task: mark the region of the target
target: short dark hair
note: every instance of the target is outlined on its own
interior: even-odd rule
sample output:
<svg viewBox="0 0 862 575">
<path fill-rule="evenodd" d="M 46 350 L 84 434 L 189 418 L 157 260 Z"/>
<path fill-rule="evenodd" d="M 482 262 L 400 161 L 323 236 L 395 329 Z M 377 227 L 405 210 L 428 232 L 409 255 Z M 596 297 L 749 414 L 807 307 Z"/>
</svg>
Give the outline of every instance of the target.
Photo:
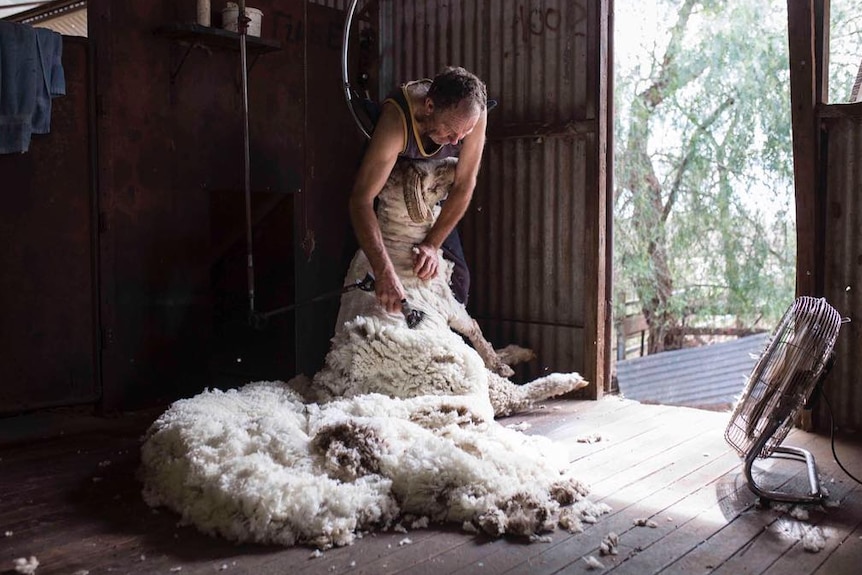
<svg viewBox="0 0 862 575">
<path fill-rule="evenodd" d="M 434 78 L 427 95 L 438 109 L 447 109 L 455 107 L 464 100 L 469 100 L 471 107 L 482 111 L 487 107 L 487 93 L 485 84 L 476 76 L 462 67 L 447 67 Z"/>
</svg>

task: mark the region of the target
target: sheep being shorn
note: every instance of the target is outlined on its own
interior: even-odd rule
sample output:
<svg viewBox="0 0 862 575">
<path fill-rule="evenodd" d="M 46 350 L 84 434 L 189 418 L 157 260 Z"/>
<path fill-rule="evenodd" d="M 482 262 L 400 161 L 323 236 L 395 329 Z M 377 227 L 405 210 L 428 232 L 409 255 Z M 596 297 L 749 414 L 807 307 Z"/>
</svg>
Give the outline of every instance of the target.
<svg viewBox="0 0 862 575">
<path fill-rule="evenodd" d="M 578 374 L 554 374 L 522 386 L 512 385 L 504 358 L 525 355 L 515 347 L 498 356 L 451 292 L 445 275 L 425 283 L 412 275 L 412 245 L 421 239 L 439 209 L 436 204 L 451 184 L 453 163 L 400 165 L 381 194 L 379 213 L 384 239 L 402 275 L 409 302 L 427 315 L 415 329 L 408 328 L 403 317 L 382 312 L 372 295 L 357 290 L 343 297 L 339 325 L 324 367 L 311 381 L 301 376 L 289 382 L 255 382 L 227 392 L 212 390 L 174 403 L 148 430 L 142 448 L 141 478 L 147 503 L 172 509 L 201 531 L 236 541 L 313 545 L 319 548 L 350 544 L 362 532 L 430 522 L 452 522 L 471 532 L 531 536 L 554 529 L 561 504 L 570 517 L 594 518 L 610 509 L 585 499 L 587 488 L 571 476 L 565 451 L 545 438 L 502 427 L 493 417 L 524 409 L 534 401 L 573 390 L 586 384 Z M 346 282 L 362 279 L 369 268 L 361 251 L 351 264 Z M 471 347 L 451 327 L 468 336 Z"/>
<path fill-rule="evenodd" d="M 384 245 L 403 284 L 409 305 L 424 312 L 426 318 L 413 329 L 408 328 L 402 315 L 386 313 L 377 303 L 373 293 L 354 290 L 343 295 L 335 335 L 323 369 L 315 375 L 312 387 L 318 400 L 376 392 L 395 397 L 408 397 L 431 393 L 475 396 L 477 401 L 490 402 L 495 415 L 502 416 L 529 408 L 533 402 L 566 393 L 585 386 L 587 382 L 578 374 L 553 374 L 519 386 L 506 379 L 513 372 L 483 336 L 478 324 L 455 298 L 448 284 L 452 265 L 440 255 L 441 273 L 431 280 L 420 280 L 413 272 L 413 246 L 423 241 L 440 211 L 439 201 L 445 198 L 452 183 L 457 159 L 452 158 L 438 161 L 399 161 L 378 198 L 377 213 Z M 366 255 L 360 250 L 352 260 L 344 285 L 359 281 L 372 271 Z M 457 333 L 467 337 L 473 346 L 467 345 Z"/>
</svg>

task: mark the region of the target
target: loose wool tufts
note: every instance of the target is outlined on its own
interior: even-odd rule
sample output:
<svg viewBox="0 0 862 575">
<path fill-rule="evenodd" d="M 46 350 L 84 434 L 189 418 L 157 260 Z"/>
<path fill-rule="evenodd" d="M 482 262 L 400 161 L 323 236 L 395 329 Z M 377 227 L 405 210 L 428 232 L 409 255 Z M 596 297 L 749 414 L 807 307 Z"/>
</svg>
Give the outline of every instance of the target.
<svg viewBox="0 0 862 575">
<path fill-rule="evenodd" d="M 412 273 L 412 247 L 426 236 L 453 179 L 453 161 L 398 164 L 380 195 L 378 212 L 384 243 L 403 282 L 409 303 L 426 314 L 415 330 L 408 327 L 403 316 L 384 312 L 373 295 L 357 290 L 343 295 L 337 329 L 323 369 L 310 379 L 300 376 L 289 382 L 255 382 L 227 392 L 212 390 L 175 403 L 148 429 L 142 448 L 141 478 L 147 504 L 167 507 L 202 531 L 236 541 L 312 545 L 320 549 L 350 544 L 362 532 L 438 522 L 455 522 L 468 532 L 532 536 L 553 530 L 558 522 L 571 531 L 607 511 L 583 498 L 588 490 L 569 474 L 565 453 L 549 440 L 503 427 L 493 417 L 525 410 L 537 402 L 587 385 L 578 373 L 551 374 L 518 387 L 506 378 L 513 373 L 509 364 L 534 357 L 531 351 L 509 346 L 497 353 L 449 289 L 450 265 L 441 258 L 442 274 L 425 282 Z M 372 269 L 361 250 L 352 261 L 345 284 L 360 280 Z"/>
</svg>

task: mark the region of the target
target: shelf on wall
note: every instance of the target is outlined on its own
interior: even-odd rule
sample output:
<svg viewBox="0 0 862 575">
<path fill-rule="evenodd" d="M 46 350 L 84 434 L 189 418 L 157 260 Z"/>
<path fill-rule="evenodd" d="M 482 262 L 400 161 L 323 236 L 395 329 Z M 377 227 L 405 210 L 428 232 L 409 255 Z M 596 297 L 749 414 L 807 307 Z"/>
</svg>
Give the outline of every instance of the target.
<svg viewBox="0 0 862 575">
<path fill-rule="evenodd" d="M 179 41 L 231 50 L 239 50 L 239 34 L 231 31 L 192 23 L 172 23 L 158 27 L 154 34 Z M 246 45 L 249 53 L 266 53 L 280 50 L 282 45 L 279 41 L 246 35 Z"/>
<path fill-rule="evenodd" d="M 176 66 L 170 73 L 171 84 L 173 84 L 192 48 L 196 46 L 205 46 L 225 50 L 240 51 L 240 35 L 232 31 L 190 23 L 171 23 L 159 27 L 154 30 L 155 35 L 163 37 L 179 42 L 187 44 L 187 49 Z M 281 50 L 281 45 L 279 41 L 246 35 L 246 52 L 254 57 L 249 69 L 253 67 L 258 57 L 263 54 Z"/>
</svg>

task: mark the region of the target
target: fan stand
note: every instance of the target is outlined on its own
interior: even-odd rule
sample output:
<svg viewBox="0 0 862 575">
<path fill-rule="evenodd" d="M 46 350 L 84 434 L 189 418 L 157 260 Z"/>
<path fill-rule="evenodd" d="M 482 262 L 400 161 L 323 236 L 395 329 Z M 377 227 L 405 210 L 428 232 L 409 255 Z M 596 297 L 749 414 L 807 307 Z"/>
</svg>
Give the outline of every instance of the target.
<svg viewBox="0 0 862 575">
<path fill-rule="evenodd" d="M 778 446 L 774 448 L 773 452 L 789 455 L 791 459 L 806 463 L 810 490 L 807 495 L 787 493 L 763 489 L 758 486 L 753 476 L 753 463 L 782 422 L 778 421 L 772 424 L 773 429 L 763 434 L 752 447 L 745 458 L 744 472 L 747 480 L 748 487 L 763 500 L 790 503 L 821 503 L 825 498 L 820 486 L 814 456 L 807 450 L 791 446 Z"/>
</svg>

